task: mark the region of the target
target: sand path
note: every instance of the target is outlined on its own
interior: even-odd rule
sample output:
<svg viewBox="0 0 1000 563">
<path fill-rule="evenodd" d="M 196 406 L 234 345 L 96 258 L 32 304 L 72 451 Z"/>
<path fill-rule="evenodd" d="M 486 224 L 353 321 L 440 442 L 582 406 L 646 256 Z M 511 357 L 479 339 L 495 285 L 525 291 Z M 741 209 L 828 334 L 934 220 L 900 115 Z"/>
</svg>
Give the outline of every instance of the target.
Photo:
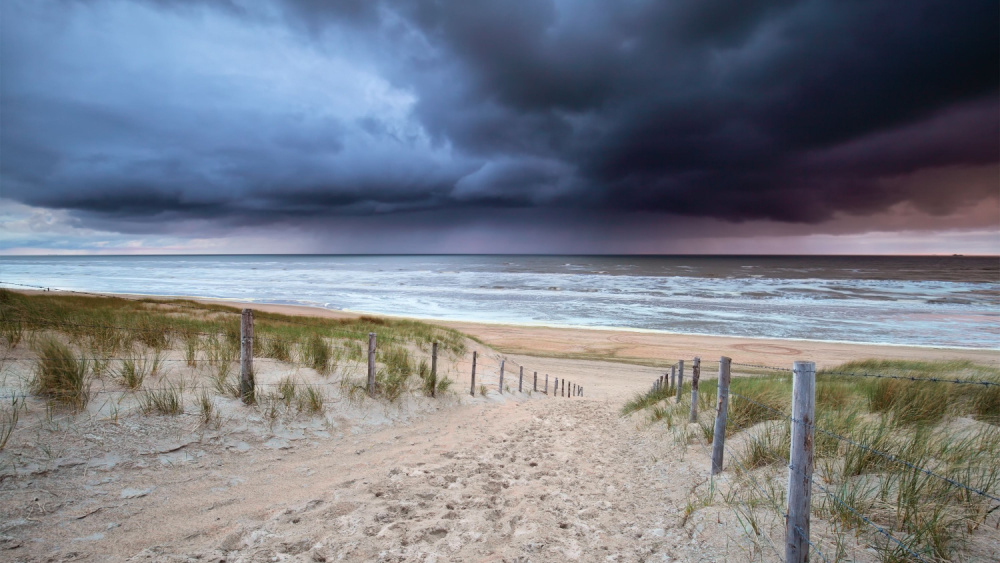
<svg viewBox="0 0 1000 563">
<path fill-rule="evenodd" d="M 3 491 L 5 511 L 20 512 L 20 524 L 9 527 L 13 514 L 5 514 L 4 548 L 16 560 L 332 561 L 339 560 L 639 561 L 650 558 L 689 561 L 714 560 L 720 553 L 719 537 L 701 538 L 705 523 L 695 518 L 681 525 L 691 485 L 707 476 L 705 458 L 692 447 L 687 453 L 652 433 L 636 432 L 635 424 L 618 416 L 619 403 L 595 399 L 538 398 L 487 398 L 432 412 L 414 422 L 346 436 L 293 438 L 275 443 L 247 443 L 235 434 L 206 436 L 141 456 L 139 462 L 108 467 L 72 465 Z"/>
</svg>

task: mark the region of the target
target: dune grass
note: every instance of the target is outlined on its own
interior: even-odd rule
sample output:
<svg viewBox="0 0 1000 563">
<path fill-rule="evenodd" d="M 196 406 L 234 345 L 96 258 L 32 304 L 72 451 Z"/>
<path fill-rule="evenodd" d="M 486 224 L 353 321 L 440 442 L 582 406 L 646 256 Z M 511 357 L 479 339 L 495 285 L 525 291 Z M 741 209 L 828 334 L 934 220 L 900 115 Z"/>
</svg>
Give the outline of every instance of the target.
<svg viewBox="0 0 1000 563">
<path fill-rule="evenodd" d="M 139 392 L 147 379 L 159 372 L 161 352 L 175 348 L 183 351 L 185 364 L 194 369 L 206 364 L 212 371 L 211 381 L 219 395 L 240 398 L 235 374 L 240 353 L 239 308 L 184 300 L 135 299 L 54 294 L 30 295 L 0 289 L 0 335 L 11 348 L 36 339 L 39 358 L 33 391 L 52 400 L 82 408 L 87 404 L 90 379 L 109 375 L 124 388 Z M 419 374 L 411 353 L 414 349 L 429 352 L 431 343 L 438 342 L 439 351 L 456 356 L 465 352 L 465 336 L 457 331 L 411 320 L 384 319 L 368 316 L 342 319 L 310 318 L 255 311 L 254 355 L 290 363 L 300 362 L 324 377 L 367 360 L 368 332 L 378 333 L 376 395 L 394 401 L 411 389 L 410 378 Z M 322 395 L 308 395 L 304 410 L 316 412 L 322 411 Z M 450 382 L 445 377 L 435 384 L 438 391 L 446 390 Z M 85 357 L 95 358 L 89 364 L 76 360 Z M 89 365 L 91 374 L 81 371 Z M 148 405 L 153 399 L 143 395 Z"/>
<path fill-rule="evenodd" d="M 34 371 L 31 388 L 34 393 L 57 403 L 73 407 L 78 410 L 85 408 L 89 401 L 91 383 L 87 360 L 78 359 L 78 354 L 70 347 L 52 338 L 45 338 L 38 343 L 36 350 L 39 358 Z"/>
<path fill-rule="evenodd" d="M 862 535 L 883 562 L 908 561 L 912 551 L 931 561 L 961 559 L 968 537 L 998 509 L 988 498 L 949 482 L 953 481 L 998 497 L 1000 492 L 1000 387 L 988 385 L 949 382 L 953 380 L 1000 382 L 1000 370 L 966 361 L 943 362 L 862 360 L 819 371 L 816 385 L 815 480 L 837 498 L 814 489 L 813 514 L 824 518 L 837 531 L 839 540 L 831 551 L 839 551 L 845 534 Z M 759 488 L 748 483 L 771 483 L 767 476 L 786 469 L 790 445 L 790 401 L 792 384 L 790 374 L 764 372 L 751 377 L 734 377 L 730 387 L 729 422 L 727 429 L 727 456 L 736 455 L 725 467 L 737 474 L 740 502 L 745 504 L 782 505 L 782 490 L 764 498 Z M 684 440 L 698 435 L 706 444 L 712 442 L 716 380 L 701 380 L 699 392 L 700 411 L 704 414 L 695 432 L 676 432 L 678 426 L 685 428 L 690 407 L 690 384 L 683 385 L 680 405 L 675 401 L 676 389 L 659 389 L 635 396 L 622 407 L 622 415 L 643 412 L 650 423 L 663 424 Z M 862 514 L 903 542 L 903 547 L 874 531 L 858 514 Z M 876 374 L 887 377 L 866 377 L 858 374 Z"/>
</svg>

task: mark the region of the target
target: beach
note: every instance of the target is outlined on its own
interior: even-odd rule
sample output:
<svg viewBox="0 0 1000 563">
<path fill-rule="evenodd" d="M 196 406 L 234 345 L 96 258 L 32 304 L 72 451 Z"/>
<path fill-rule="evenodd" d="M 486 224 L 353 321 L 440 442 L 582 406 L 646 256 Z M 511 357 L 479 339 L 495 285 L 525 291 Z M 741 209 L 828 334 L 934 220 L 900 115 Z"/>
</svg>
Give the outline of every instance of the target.
<svg viewBox="0 0 1000 563">
<path fill-rule="evenodd" d="M 0 482 L 4 503 L 0 545 L 17 560 L 186 561 L 483 560 L 606 561 L 755 559 L 777 561 L 763 537 L 781 539 L 783 522 L 765 509 L 753 512 L 764 537 L 741 532 L 746 515 L 710 498 L 713 487 L 738 487 L 734 464 L 711 485 L 709 448 L 693 425 L 667 431 L 639 415 L 621 416 L 622 404 L 644 392 L 678 360 L 702 359 L 702 381 L 714 379 L 720 355 L 733 358 L 733 377 L 750 377 L 766 366 L 790 369 L 793 361 L 815 361 L 820 368 L 868 358 L 907 360 L 965 360 L 996 367 L 999 351 L 678 334 L 649 331 L 518 326 L 493 323 L 439 322 L 470 336 L 465 355 L 443 359 L 438 368 L 455 380 L 452 389 L 436 400 L 410 393 L 398 403 L 351 401 L 331 387 L 322 417 L 288 411 L 275 417 L 231 399 L 215 398 L 219 424 L 202 424 L 189 406 L 180 416 L 126 415 L 127 393 L 121 394 L 122 414 L 111 419 L 106 408 L 46 424 L 43 408 L 34 403 L 22 423 L 36 429 L 16 435 L 0 458 L 8 468 Z M 301 319 L 358 319 L 362 314 L 311 307 L 195 298 L 197 302 L 275 313 Z M 274 385 L 287 376 L 319 386 L 338 377 L 265 359 L 255 367 L 258 384 Z M 988 525 L 970 539 L 970 553 L 995 557 L 995 536 Z M 864 538 L 849 540 L 846 549 L 857 561 L 877 561 Z M 814 542 L 837 543 L 837 530 L 821 520 L 814 523 Z M 469 353 L 479 353 L 477 389 L 469 396 Z M 583 389 L 582 396 L 571 397 L 553 390 L 557 378 Z M 497 387 L 502 363 L 506 363 L 506 389 Z M 532 392 L 536 372 L 548 392 Z M 22 345 L 7 358 L 32 357 Z M 166 354 L 166 361 L 182 361 L 180 349 Z M 174 373 L 192 382 L 200 371 Z M 730 447 L 743 448 L 744 438 L 735 437 Z M 781 481 L 781 468 L 767 474 Z"/>
</svg>

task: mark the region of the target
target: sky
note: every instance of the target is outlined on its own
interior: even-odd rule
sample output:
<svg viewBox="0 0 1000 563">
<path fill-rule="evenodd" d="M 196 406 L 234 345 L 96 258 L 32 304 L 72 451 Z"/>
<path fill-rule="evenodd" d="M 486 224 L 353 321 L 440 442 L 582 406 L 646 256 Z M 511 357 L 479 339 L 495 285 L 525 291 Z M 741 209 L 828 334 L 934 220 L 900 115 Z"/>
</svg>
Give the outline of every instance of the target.
<svg viewBox="0 0 1000 563">
<path fill-rule="evenodd" d="M 0 254 L 133 253 L 667 253 L 999 254 L 1000 242 L 1000 5 L 996 1 L 862 0 L 515 0 L 497 1 L 252 0 L 3 0 L 0 21 Z"/>
</svg>

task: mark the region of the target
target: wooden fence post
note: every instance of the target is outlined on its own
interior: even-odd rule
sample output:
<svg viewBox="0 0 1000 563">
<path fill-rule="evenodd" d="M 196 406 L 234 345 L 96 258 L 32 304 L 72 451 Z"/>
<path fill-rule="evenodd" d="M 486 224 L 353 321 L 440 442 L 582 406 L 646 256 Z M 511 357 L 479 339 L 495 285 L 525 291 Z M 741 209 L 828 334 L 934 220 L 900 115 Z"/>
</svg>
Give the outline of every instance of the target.
<svg viewBox="0 0 1000 563">
<path fill-rule="evenodd" d="M 557 396 L 559 388 L 559 378 L 555 376 L 554 380 L 553 397 Z"/>
<path fill-rule="evenodd" d="M 473 352 L 472 367 L 471 378 L 470 395 L 474 397 L 475 395 L 475 376 L 476 368 L 477 352 L 475 351 Z"/>
<path fill-rule="evenodd" d="M 518 392 L 521 393 L 523 389 L 523 366 L 520 366 L 519 379 Z"/>
<path fill-rule="evenodd" d="M 253 371 L 253 331 L 254 325 L 252 309 L 247 308 L 242 310 L 241 321 L 241 339 L 240 343 L 241 357 L 241 367 L 240 388 L 241 398 L 244 403 L 249 405 L 255 402 L 255 379 Z"/>
<path fill-rule="evenodd" d="M 684 364 L 684 360 L 678 360 L 678 374 L 676 392 L 676 402 L 679 403 L 681 402 L 681 391 L 683 383 Z"/>
<path fill-rule="evenodd" d="M 436 374 L 437 356 L 438 344 L 436 341 L 432 343 L 432 352 L 431 375 L 430 373 L 431 381 L 431 394 L 432 398 L 436 396 L 436 389 L 437 379 Z"/>
<path fill-rule="evenodd" d="M 505 360 L 501 360 L 499 376 L 498 390 L 501 395 L 503 394 L 503 380 L 504 374 Z"/>
<path fill-rule="evenodd" d="M 372 332 L 369 335 L 368 357 L 367 390 L 370 397 L 374 397 L 375 393 L 376 358 L 376 333 Z"/>
<path fill-rule="evenodd" d="M 731 359 L 723 356 L 720 360 L 718 379 L 717 407 L 712 444 L 711 474 L 715 475 L 721 472 L 723 468 L 723 459 L 725 436 L 728 414 L 728 399 L 729 395 Z"/>
<path fill-rule="evenodd" d="M 670 383 L 670 387 L 675 387 L 676 385 L 676 365 L 672 365 L 671 368 Z"/>
<path fill-rule="evenodd" d="M 700 357 L 695 357 L 693 361 L 692 372 L 692 386 L 691 397 L 690 418 L 689 422 L 693 423 L 697 422 L 698 410 L 698 400 L 700 371 Z"/>
<path fill-rule="evenodd" d="M 537 392 L 537 384 L 538 380 L 537 371 L 534 372 L 533 385 L 533 392 Z"/>
<path fill-rule="evenodd" d="M 562 387 L 561 396 L 565 396 L 566 384 L 566 382 L 565 377 L 562 381 Z"/>
<path fill-rule="evenodd" d="M 545 376 L 545 388 L 544 392 L 547 396 L 548 395 L 549 383 L 548 385 L 549 376 L 547 373 Z"/>
<path fill-rule="evenodd" d="M 813 461 L 815 390 L 815 363 L 795 361 L 793 366 L 792 413 L 791 440 L 785 539 L 785 559 L 787 563 L 804 563 L 808 561 L 809 549 L 811 486 L 813 467 Z"/>
</svg>

